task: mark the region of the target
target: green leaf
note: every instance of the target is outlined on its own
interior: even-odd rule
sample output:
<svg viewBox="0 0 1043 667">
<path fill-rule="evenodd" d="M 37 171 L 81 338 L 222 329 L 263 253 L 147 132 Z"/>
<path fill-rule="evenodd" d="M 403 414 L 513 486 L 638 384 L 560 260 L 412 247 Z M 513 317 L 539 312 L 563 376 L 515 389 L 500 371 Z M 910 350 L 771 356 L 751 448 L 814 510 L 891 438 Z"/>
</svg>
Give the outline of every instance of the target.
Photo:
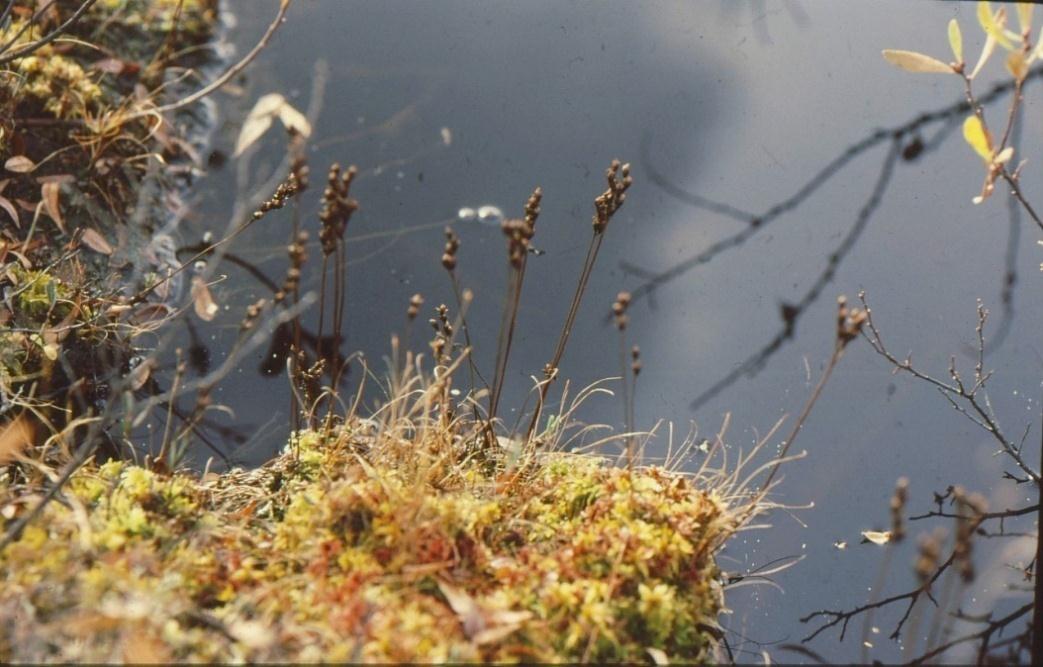
<svg viewBox="0 0 1043 667">
<path fill-rule="evenodd" d="M 970 115 L 965 121 L 963 125 L 963 133 L 965 140 L 972 149 L 987 163 L 991 163 L 993 155 L 992 154 L 991 142 L 979 118 L 974 115 Z"/>
<path fill-rule="evenodd" d="M 948 24 L 948 37 L 951 49 L 953 53 L 955 60 L 959 63 L 963 61 L 962 34 L 957 20 L 953 17 Z"/>
<path fill-rule="evenodd" d="M 901 50 L 884 49 L 881 53 L 885 59 L 892 64 L 907 71 L 918 73 L 953 73 L 952 67 L 945 63 L 932 57 L 917 52 Z"/>
</svg>

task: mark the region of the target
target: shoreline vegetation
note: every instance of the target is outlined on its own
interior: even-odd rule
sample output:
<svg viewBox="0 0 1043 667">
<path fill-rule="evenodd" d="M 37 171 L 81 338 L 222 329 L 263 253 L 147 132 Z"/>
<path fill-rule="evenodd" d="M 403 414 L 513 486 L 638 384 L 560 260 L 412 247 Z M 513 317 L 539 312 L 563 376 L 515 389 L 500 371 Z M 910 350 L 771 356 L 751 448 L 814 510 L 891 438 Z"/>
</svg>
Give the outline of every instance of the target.
<svg viewBox="0 0 1043 667">
<path fill-rule="evenodd" d="M 465 315 L 471 296 L 455 274 L 459 239 L 449 229 L 442 261 L 454 288 L 457 315 L 436 307 L 430 357 L 415 355 L 393 338 L 392 362 L 383 383 L 338 349 L 347 296 L 344 232 L 358 203 L 349 195 L 355 169 L 329 169 L 315 244 L 296 214 L 296 200 L 308 187 L 303 116 L 285 105 L 251 113 L 263 124 L 277 113 L 288 129 L 289 174 L 251 218 L 184 264 L 161 243 L 162 202 L 199 159 L 177 116 L 203 95 L 172 96 L 186 82 L 194 89 L 218 20 L 216 0 L 9 2 L 0 21 L 0 216 L 4 217 L 0 242 L 0 391 L 0 660 L 7 662 L 342 661 L 712 662 L 728 657 L 719 624 L 727 582 L 714 560 L 727 541 L 770 507 L 764 498 L 781 457 L 757 469 L 749 463 L 762 445 L 731 461 L 721 433 L 712 443 L 689 435 L 658 468 L 641 460 L 641 434 L 627 433 L 590 443 L 591 427 L 576 426 L 575 410 L 600 388 L 589 387 L 555 413 L 546 405 L 604 235 L 632 182 L 628 166 L 615 161 L 606 172 L 607 189 L 594 200 L 591 244 L 527 429 L 508 434 L 496 416 L 542 193 L 535 189 L 521 219 L 504 221 L 509 276 L 495 370 L 488 385 L 472 363 Z M 287 207 L 294 215 L 286 278 L 273 296 L 246 309 L 236 350 L 256 347 L 278 330 L 288 332 L 288 394 L 298 416 L 293 437 L 281 454 L 256 470 L 191 471 L 183 459 L 209 409 L 221 368 L 190 380 L 179 349 L 172 373 L 159 367 L 156 339 L 177 318 L 211 319 L 217 308 L 202 276 L 183 270 L 199 257 L 218 258 L 217 248 L 254 222 Z M 136 427 L 157 413 L 164 417 L 160 450 L 143 451 Z M 269 30 L 254 49 L 200 92 L 231 78 L 266 44 L 291 3 L 283 0 Z M 300 289 L 308 250 L 322 255 L 322 286 L 316 296 Z M 299 313 L 317 301 L 321 319 L 312 352 L 305 351 Z M 841 306 L 837 357 L 861 323 Z M 373 414 L 361 415 L 362 390 L 385 397 Z M 350 364 L 363 371 L 357 392 L 341 393 Z M 419 294 L 409 304 L 404 340 L 424 301 Z M 613 442 L 622 446 L 617 461 L 592 452 Z M 630 402 L 641 365 L 636 346 L 630 370 Z M 455 372 L 472 378 L 466 391 L 453 390 Z M 175 410 L 181 397 L 195 398 L 188 415 Z"/>
</svg>

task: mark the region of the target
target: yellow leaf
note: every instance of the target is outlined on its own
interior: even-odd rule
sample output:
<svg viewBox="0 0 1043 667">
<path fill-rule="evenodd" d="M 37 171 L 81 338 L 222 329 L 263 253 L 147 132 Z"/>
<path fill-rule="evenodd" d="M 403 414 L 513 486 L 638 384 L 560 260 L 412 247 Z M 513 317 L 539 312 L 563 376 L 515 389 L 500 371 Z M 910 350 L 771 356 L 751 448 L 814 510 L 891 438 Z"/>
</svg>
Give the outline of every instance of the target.
<svg viewBox="0 0 1043 667">
<path fill-rule="evenodd" d="M 963 127 L 963 133 L 965 140 L 979 155 L 986 163 L 991 163 L 993 157 L 991 145 L 991 141 L 986 132 L 979 118 L 974 115 L 970 115 L 965 121 Z"/>
<path fill-rule="evenodd" d="M 948 24 L 948 37 L 951 49 L 955 59 L 958 63 L 963 61 L 962 34 L 957 20 L 953 17 Z"/>
<path fill-rule="evenodd" d="M 884 49 L 882 54 L 886 61 L 907 71 L 918 73 L 953 73 L 952 67 L 945 63 L 932 57 L 917 52 L 901 50 Z"/>
<path fill-rule="evenodd" d="M 977 16 L 979 23 L 986 35 L 995 39 L 998 44 L 1007 50 L 1014 50 L 1014 45 L 1003 32 L 1002 25 L 1002 20 L 1006 15 L 1004 10 L 1000 9 L 998 13 L 994 15 L 991 8 L 991 3 L 986 0 L 982 0 L 977 7 Z M 1000 20 L 996 20 L 998 16 Z"/>
<path fill-rule="evenodd" d="M 1034 5 L 1027 2 L 1020 2 L 1016 5 L 1019 21 L 1019 27 L 1023 33 L 1031 29 L 1031 25 Z"/>
<path fill-rule="evenodd" d="M 890 531 L 862 531 L 861 534 L 863 538 L 863 543 L 868 542 L 879 545 L 884 545 L 890 542 L 892 538 L 892 535 Z"/>
<path fill-rule="evenodd" d="M 994 51 L 996 44 L 996 40 L 992 35 L 988 35 L 984 44 L 978 61 L 968 78 L 973 79 L 982 68 Z"/>
<path fill-rule="evenodd" d="M 1025 57 L 1023 53 L 1019 51 L 1013 51 L 1008 56 L 1006 63 L 1007 69 L 1014 77 L 1017 82 L 1022 82 L 1025 78 L 1028 72 L 1028 65 Z"/>
</svg>

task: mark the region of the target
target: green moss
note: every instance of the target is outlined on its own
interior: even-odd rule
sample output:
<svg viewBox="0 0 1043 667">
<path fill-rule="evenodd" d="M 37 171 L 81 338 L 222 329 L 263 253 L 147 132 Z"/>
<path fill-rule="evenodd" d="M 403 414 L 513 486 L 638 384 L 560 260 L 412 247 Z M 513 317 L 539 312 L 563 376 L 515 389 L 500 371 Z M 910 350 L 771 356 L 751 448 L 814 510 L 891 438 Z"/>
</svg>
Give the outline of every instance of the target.
<svg viewBox="0 0 1043 667">
<path fill-rule="evenodd" d="M 714 645 L 704 628 L 713 624 L 723 605 L 713 554 L 735 525 L 726 504 L 686 478 L 653 468 L 627 472 L 590 456 L 552 454 L 532 466 L 523 483 L 504 485 L 504 478 L 461 463 L 436 486 L 403 472 L 400 465 L 360 459 L 351 449 L 308 432 L 295 436 L 301 463 L 289 451 L 260 471 L 234 471 L 200 480 L 188 474 L 162 475 L 124 462 L 82 469 L 67 486 L 67 504 L 54 503 L 0 557 L 0 660 L 123 660 L 131 650 L 175 660 L 512 661 L 644 661 L 652 647 L 677 660 L 707 661 Z M 0 487 L 16 514 L 27 509 L 10 488 Z M 13 613 L 20 603 L 32 607 L 29 615 Z"/>
</svg>

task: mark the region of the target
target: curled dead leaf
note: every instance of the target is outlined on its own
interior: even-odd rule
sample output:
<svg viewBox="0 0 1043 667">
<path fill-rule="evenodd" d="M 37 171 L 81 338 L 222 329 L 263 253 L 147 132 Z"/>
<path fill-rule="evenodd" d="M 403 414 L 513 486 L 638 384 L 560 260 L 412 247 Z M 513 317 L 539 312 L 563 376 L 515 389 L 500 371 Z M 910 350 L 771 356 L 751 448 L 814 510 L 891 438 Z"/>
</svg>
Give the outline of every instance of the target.
<svg viewBox="0 0 1043 667">
<path fill-rule="evenodd" d="M 10 158 L 5 162 L 5 169 L 14 173 L 29 173 L 35 168 L 35 164 L 30 159 L 23 155 L 18 155 Z"/>
<path fill-rule="evenodd" d="M 150 376 L 154 363 L 153 359 L 150 357 L 144 360 L 132 369 L 127 377 L 131 391 L 136 391 L 142 388 Z"/>
<path fill-rule="evenodd" d="M 892 538 L 892 534 L 891 531 L 862 531 L 861 534 L 863 538 L 862 543 L 870 542 L 877 545 L 884 545 L 890 542 Z"/>
<path fill-rule="evenodd" d="M 194 276 L 191 285 L 191 291 L 193 299 L 193 305 L 196 313 L 203 321 L 211 321 L 216 315 L 219 309 L 218 305 L 214 301 L 208 286 L 202 278 L 198 276 Z"/>
</svg>

